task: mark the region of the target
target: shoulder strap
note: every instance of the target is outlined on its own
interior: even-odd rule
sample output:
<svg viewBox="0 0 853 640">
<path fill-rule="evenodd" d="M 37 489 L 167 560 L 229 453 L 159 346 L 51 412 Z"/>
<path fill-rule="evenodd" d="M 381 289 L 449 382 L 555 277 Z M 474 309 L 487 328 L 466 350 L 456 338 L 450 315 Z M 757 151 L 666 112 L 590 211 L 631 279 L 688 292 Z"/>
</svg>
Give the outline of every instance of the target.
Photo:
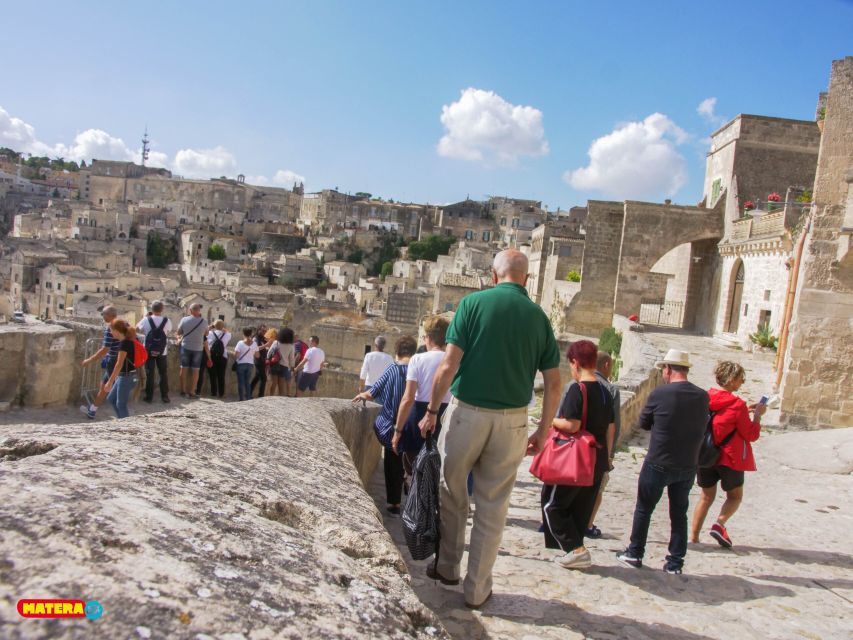
<svg viewBox="0 0 853 640">
<path fill-rule="evenodd" d="M 215 340 L 215 341 L 219 342 L 223 341 L 221 340 L 224 335 L 224 333 L 217 335 L 216 329 L 215 331 L 214 329 L 213 333 Z"/>
<path fill-rule="evenodd" d="M 718 447 L 722 447 L 728 443 L 733 437 L 737 431 L 737 427 L 735 426 L 729 434 L 725 436 L 725 438 L 719 443 Z"/>
<path fill-rule="evenodd" d="M 157 328 L 153 320 L 153 318 L 152 316 L 148 316 L 148 322 L 150 326 L 150 330 L 156 330 Z"/>
</svg>

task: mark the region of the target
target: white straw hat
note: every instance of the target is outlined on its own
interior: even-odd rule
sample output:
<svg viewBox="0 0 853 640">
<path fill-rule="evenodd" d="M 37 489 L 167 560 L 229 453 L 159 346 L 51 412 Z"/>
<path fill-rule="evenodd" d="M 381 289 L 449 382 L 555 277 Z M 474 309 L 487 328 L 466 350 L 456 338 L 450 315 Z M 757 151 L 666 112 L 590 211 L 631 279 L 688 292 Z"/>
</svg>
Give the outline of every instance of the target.
<svg viewBox="0 0 853 640">
<path fill-rule="evenodd" d="M 689 360 L 689 355 L 687 352 L 675 349 L 669 349 L 664 359 L 656 363 L 656 367 L 660 369 L 665 365 L 669 365 L 680 366 L 690 368 L 691 364 Z"/>
</svg>

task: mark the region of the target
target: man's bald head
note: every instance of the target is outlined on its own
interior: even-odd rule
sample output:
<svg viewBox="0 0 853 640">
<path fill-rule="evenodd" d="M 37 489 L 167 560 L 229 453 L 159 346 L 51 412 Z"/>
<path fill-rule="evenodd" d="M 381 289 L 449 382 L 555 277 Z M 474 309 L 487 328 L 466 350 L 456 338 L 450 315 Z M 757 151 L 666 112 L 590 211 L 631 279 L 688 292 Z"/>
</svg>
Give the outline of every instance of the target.
<svg viewBox="0 0 853 640">
<path fill-rule="evenodd" d="M 528 258 L 522 253 L 514 249 L 508 249 L 501 252 L 496 255 L 493 263 L 493 269 L 498 281 L 511 281 L 523 285 L 525 284 L 528 274 Z"/>
<path fill-rule="evenodd" d="M 117 317 L 118 313 L 116 307 L 111 305 L 107 305 L 102 308 L 101 313 L 102 317 L 106 322 L 110 322 Z"/>
</svg>

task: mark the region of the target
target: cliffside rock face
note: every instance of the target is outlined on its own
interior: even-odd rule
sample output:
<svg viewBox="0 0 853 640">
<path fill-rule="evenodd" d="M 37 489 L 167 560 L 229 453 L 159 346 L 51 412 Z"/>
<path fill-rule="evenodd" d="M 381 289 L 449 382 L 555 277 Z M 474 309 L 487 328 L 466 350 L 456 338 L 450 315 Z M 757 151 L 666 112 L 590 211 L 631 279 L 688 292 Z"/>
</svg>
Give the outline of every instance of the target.
<svg viewBox="0 0 853 640">
<path fill-rule="evenodd" d="M 265 398 L 243 403 L 199 402 L 186 409 L 114 421 L 65 426 L 22 424 L 0 430 L 0 638 L 447 638 L 433 614 L 421 604 L 410 588 L 404 562 L 389 537 L 338 432 L 344 421 L 354 442 L 358 425 L 369 425 L 376 408 L 359 409 L 337 400 Z M 63 598 L 99 601 L 105 611 L 101 619 L 32 620 L 20 618 L 15 608 L 19 598 Z M 374 438 L 369 428 L 363 428 L 363 438 Z M 362 447 L 369 465 L 369 447 Z"/>
</svg>

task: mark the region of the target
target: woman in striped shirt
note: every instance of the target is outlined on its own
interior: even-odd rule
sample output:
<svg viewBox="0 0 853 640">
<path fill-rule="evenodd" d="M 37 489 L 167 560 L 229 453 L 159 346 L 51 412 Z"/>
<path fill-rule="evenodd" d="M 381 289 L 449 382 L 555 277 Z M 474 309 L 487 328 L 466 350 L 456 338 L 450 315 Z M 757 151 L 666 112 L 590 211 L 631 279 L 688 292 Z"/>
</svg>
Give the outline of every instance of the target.
<svg viewBox="0 0 853 640">
<path fill-rule="evenodd" d="M 395 364 L 388 367 L 371 388 L 359 394 L 353 399 L 354 403 L 359 401 L 374 400 L 383 406 L 373 426 L 377 436 L 384 449 L 384 471 L 386 488 L 387 510 L 391 515 L 400 515 L 403 480 L 403 467 L 401 457 L 392 450 L 391 443 L 394 433 L 399 405 L 406 387 L 406 376 L 409 360 L 414 355 L 417 348 L 416 340 L 410 336 L 403 336 L 396 342 L 395 353 Z"/>
</svg>

